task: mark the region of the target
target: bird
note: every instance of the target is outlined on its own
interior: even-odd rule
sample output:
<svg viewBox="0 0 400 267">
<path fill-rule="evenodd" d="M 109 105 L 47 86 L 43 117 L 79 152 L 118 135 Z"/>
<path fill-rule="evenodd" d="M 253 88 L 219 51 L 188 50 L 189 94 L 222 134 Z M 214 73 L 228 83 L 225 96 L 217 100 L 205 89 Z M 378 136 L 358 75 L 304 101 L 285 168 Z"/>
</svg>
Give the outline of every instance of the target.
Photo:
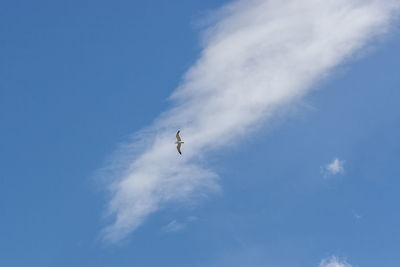
<svg viewBox="0 0 400 267">
<path fill-rule="evenodd" d="M 180 132 L 180 130 L 178 130 L 176 134 L 177 142 L 174 144 L 177 144 L 177 149 L 180 155 L 181 154 L 182 156 L 182 153 L 180 149 L 181 148 L 181 144 L 185 144 L 183 143 L 185 142 L 181 141 L 181 138 L 179 134 Z"/>
</svg>

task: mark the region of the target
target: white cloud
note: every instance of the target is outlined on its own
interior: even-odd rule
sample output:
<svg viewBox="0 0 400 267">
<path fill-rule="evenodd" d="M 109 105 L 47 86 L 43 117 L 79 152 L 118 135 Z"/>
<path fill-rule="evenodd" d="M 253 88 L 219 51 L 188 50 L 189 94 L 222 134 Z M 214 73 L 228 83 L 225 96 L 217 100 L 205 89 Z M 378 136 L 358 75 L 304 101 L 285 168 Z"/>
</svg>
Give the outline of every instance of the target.
<svg viewBox="0 0 400 267">
<path fill-rule="evenodd" d="M 332 258 L 322 260 L 319 265 L 319 267 L 352 267 L 352 265 L 348 263 L 344 260 L 341 261 L 341 260 L 334 256 L 330 257 Z"/>
<path fill-rule="evenodd" d="M 326 165 L 323 169 L 325 176 L 340 174 L 344 173 L 344 161 L 339 159 L 340 158 L 334 158 L 332 162 Z"/>
<path fill-rule="evenodd" d="M 292 102 L 305 94 L 334 67 L 344 62 L 368 43 L 375 36 L 388 30 L 391 19 L 398 10 L 399 0 L 264 0 L 238 0 L 224 7 L 217 13 L 214 23 L 205 30 L 202 52 L 198 60 L 186 73 L 181 84 L 171 97 L 173 106 L 159 117 L 151 126 L 135 136 L 135 140 L 123 148 L 124 153 L 117 153 L 110 168 L 109 188 L 111 193 L 108 211 L 114 219 L 113 223 L 104 229 L 105 240 L 116 242 L 134 230 L 144 222 L 147 216 L 168 204 L 176 202 L 186 203 L 196 198 L 205 196 L 211 191 L 218 191 L 217 174 L 204 167 L 205 156 L 216 150 L 248 137 L 250 132 L 262 125 L 283 106 Z M 182 148 L 183 156 L 179 156 L 174 145 L 176 129 L 181 129 L 185 143 Z"/>
</svg>

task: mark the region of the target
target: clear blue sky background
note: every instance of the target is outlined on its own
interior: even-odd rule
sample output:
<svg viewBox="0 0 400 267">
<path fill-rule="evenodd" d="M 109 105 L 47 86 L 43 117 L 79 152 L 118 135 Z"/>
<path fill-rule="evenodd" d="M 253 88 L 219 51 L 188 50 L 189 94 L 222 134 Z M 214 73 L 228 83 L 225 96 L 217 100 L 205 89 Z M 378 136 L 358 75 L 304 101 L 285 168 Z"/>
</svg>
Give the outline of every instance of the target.
<svg viewBox="0 0 400 267">
<path fill-rule="evenodd" d="M 198 33 L 194 22 L 226 1 L 61 1 L 18 1 L 2 0 L 0 8 L 0 266 L 275 266 L 317 266 L 321 259 L 334 255 L 344 257 L 355 266 L 399 266 L 400 220 L 399 208 L 400 170 L 400 108 L 400 38 L 397 31 L 365 57 L 339 68 L 333 76 L 305 98 L 302 105 L 271 129 L 253 137 L 247 143 L 215 156 L 210 165 L 221 175 L 222 195 L 213 195 L 193 206 L 172 206 L 152 216 L 125 242 L 114 246 L 106 245 L 99 240 L 99 233 L 106 223 L 102 218 L 107 199 L 105 193 L 93 177 L 95 170 L 100 168 L 119 143 L 125 141 L 134 132 L 151 123 L 169 105 L 165 100 L 178 84 L 182 75 L 198 56 L 200 51 Z M 320 168 L 332 161 L 335 156 L 344 160 L 345 173 L 324 179 Z M 173 220 L 185 226 L 178 232 L 165 232 L 165 226 Z"/>
</svg>

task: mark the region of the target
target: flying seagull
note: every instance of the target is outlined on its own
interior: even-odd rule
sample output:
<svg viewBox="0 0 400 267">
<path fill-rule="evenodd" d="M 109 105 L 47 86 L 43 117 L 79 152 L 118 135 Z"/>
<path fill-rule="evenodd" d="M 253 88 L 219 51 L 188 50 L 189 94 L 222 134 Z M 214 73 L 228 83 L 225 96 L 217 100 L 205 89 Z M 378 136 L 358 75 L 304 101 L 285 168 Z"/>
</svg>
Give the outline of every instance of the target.
<svg viewBox="0 0 400 267">
<path fill-rule="evenodd" d="M 181 153 L 182 155 L 180 148 L 181 148 L 181 144 L 185 143 L 182 141 L 181 142 L 181 138 L 179 134 L 180 132 L 180 130 L 178 130 L 176 134 L 177 142 L 174 144 L 177 144 L 177 149 L 180 155 Z"/>
</svg>

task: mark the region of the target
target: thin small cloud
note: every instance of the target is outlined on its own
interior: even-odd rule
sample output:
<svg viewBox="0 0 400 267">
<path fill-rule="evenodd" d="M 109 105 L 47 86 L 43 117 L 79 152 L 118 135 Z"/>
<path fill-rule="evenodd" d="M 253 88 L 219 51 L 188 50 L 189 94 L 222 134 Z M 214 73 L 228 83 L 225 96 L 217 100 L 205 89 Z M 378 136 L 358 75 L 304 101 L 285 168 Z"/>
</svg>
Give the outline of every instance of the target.
<svg viewBox="0 0 400 267">
<path fill-rule="evenodd" d="M 174 220 L 172 221 L 163 227 L 163 231 L 166 232 L 177 232 L 181 230 L 185 227 L 185 224 L 177 222 L 178 221 Z"/>
<path fill-rule="evenodd" d="M 325 177 L 333 175 L 342 174 L 344 173 L 344 161 L 339 159 L 340 158 L 334 158 L 333 161 L 326 165 L 322 167 L 322 172 L 323 172 Z"/>
<path fill-rule="evenodd" d="M 198 220 L 198 217 L 194 216 L 189 216 L 182 222 L 178 222 L 177 220 L 173 220 L 162 228 L 163 231 L 166 232 L 176 232 L 180 231 L 185 228 L 188 224 L 192 223 Z"/>
<path fill-rule="evenodd" d="M 333 256 L 327 259 L 324 259 L 320 262 L 319 267 L 352 267 L 351 263 L 350 265 L 346 260 L 341 260 L 335 256 Z"/>
<path fill-rule="evenodd" d="M 190 216 L 187 218 L 187 222 L 193 222 L 198 220 L 198 217 L 194 216 Z"/>
<path fill-rule="evenodd" d="M 353 212 L 353 216 L 356 220 L 360 220 L 362 217 L 360 214 L 354 211 Z"/>
</svg>

